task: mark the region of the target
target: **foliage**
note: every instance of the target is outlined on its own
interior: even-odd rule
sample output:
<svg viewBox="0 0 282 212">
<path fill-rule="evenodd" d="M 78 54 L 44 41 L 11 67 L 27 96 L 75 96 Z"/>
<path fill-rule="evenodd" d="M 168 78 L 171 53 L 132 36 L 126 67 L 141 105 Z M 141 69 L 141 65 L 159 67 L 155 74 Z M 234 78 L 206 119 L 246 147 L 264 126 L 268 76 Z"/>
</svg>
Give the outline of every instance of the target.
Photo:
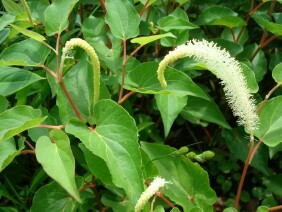
<svg viewBox="0 0 282 212">
<path fill-rule="evenodd" d="M 140 197 L 153 190 L 142 206 L 142 211 L 274 211 L 282 208 L 281 158 L 282 144 L 281 87 L 282 81 L 281 26 L 281 1 L 271 0 L 258 1 L 162 0 L 3 0 L 0 9 L 0 211 L 141 211 L 135 207 Z M 233 100 L 236 89 L 225 95 L 227 82 L 230 57 L 221 59 L 218 55 L 224 52 L 223 57 L 230 54 L 243 74 L 242 83 L 255 99 L 259 123 L 258 129 L 239 127 L 229 106 L 246 94 L 241 92 Z M 157 72 L 163 58 L 178 46 L 190 41 L 189 46 L 196 49 L 201 40 L 206 40 L 211 51 L 201 52 L 205 57 L 188 53 L 168 62 L 162 77 Z M 237 82 L 236 71 L 228 81 Z M 149 183 L 159 181 L 162 185 L 154 186 Z"/>
</svg>

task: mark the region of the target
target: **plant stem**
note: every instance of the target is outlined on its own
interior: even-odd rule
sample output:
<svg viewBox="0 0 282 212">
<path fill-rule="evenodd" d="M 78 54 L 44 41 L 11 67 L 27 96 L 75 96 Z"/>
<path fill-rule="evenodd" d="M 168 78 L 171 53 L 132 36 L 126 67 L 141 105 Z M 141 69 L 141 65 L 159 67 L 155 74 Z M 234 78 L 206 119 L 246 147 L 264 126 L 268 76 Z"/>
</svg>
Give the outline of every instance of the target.
<svg viewBox="0 0 282 212">
<path fill-rule="evenodd" d="M 28 145 L 31 150 L 35 151 L 35 147 L 34 149 L 33 145 L 31 145 L 27 140 L 23 141 Z"/>
<path fill-rule="evenodd" d="M 44 65 L 40 66 L 45 70 L 56 79 L 57 79 L 57 75 L 50 69 Z"/>
<path fill-rule="evenodd" d="M 20 154 L 35 154 L 35 150 L 22 150 Z"/>
<path fill-rule="evenodd" d="M 254 139 L 252 134 L 251 136 L 249 148 L 247 159 L 246 159 L 244 167 L 240 180 L 237 193 L 236 196 L 234 207 L 234 208 L 238 209 L 240 198 L 242 190 L 246 175 L 249 165 L 250 161 L 253 148 L 254 144 Z"/>
<path fill-rule="evenodd" d="M 95 196 L 99 210 L 101 212 L 103 211 L 103 207 L 100 196 L 96 188 L 95 180 L 95 176 L 92 176 L 92 185 L 93 185 L 92 189 L 93 193 Z"/>
<path fill-rule="evenodd" d="M 100 3 L 104 13 L 105 15 L 107 11 L 106 9 L 106 6 L 104 0 L 99 0 Z"/>
<path fill-rule="evenodd" d="M 261 103 L 257 109 L 256 112 L 258 113 L 266 102 L 274 92 L 276 90 L 280 87 L 281 83 L 279 83 L 275 85 L 269 92 L 265 97 L 265 98 Z"/>
<path fill-rule="evenodd" d="M 164 201 L 169 207 L 174 208 L 176 207 L 166 198 L 166 196 L 165 198 L 161 192 L 156 192 L 156 195 Z M 144 180 L 145 184 L 147 184 L 149 187 L 151 183 L 147 180 Z"/>
<path fill-rule="evenodd" d="M 270 211 L 277 211 L 280 210 L 278 211 L 282 210 L 282 205 L 280 205 L 278 206 L 272 207 L 267 210 Z"/>
<path fill-rule="evenodd" d="M 150 0 L 147 0 L 140 12 L 139 14 L 141 18 L 147 8 L 148 4 Z"/>
<path fill-rule="evenodd" d="M 261 145 L 263 143 L 262 140 L 259 140 L 259 141 L 254 148 L 251 155 L 249 163 L 251 163 L 252 160 L 254 156 L 258 149 Z"/>
<path fill-rule="evenodd" d="M 53 129 L 60 130 L 66 127 L 63 125 L 55 126 L 51 125 L 39 124 L 38 127 L 42 128 Z"/>
<path fill-rule="evenodd" d="M 134 91 L 130 91 L 130 92 L 123 96 L 122 99 L 119 100 L 118 103 L 120 105 L 127 99 L 136 92 Z"/>
<path fill-rule="evenodd" d="M 60 85 L 69 101 L 77 116 L 82 122 L 83 120 L 83 118 L 81 116 L 77 107 L 74 103 L 70 95 L 63 82 L 62 81 L 58 83 L 60 84 Z"/>
<path fill-rule="evenodd" d="M 122 77 L 121 86 L 119 94 L 119 102 L 122 98 L 123 94 L 123 89 L 125 76 L 126 62 L 127 62 L 126 57 L 126 40 L 123 40 L 123 56 L 122 71 Z"/>
</svg>

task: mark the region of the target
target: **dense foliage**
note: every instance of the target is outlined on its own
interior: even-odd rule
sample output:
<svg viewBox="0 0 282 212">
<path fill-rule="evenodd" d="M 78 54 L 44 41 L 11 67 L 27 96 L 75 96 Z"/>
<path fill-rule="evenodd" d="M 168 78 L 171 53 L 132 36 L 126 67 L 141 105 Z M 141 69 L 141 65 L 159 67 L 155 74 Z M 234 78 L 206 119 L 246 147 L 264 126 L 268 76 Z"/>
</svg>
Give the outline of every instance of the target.
<svg viewBox="0 0 282 212">
<path fill-rule="evenodd" d="M 282 99 L 280 86 L 282 82 L 282 58 L 281 45 L 282 25 L 281 0 L 244 0 L 232 1 L 210 0 L 49 0 L 3 0 L 0 9 L 0 211 L 174 211 L 208 212 L 213 211 L 273 211 L 282 209 Z M 176 48 L 188 41 L 187 45 Z"/>
</svg>

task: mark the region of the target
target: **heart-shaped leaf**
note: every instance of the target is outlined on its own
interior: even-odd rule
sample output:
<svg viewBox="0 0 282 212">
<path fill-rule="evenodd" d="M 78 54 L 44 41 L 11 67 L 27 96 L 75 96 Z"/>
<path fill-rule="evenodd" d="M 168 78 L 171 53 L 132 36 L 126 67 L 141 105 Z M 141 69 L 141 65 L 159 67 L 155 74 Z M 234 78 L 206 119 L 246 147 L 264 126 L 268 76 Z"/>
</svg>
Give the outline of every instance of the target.
<svg viewBox="0 0 282 212">
<path fill-rule="evenodd" d="M 158 108 L 160 111 L 162 118 L 164 127 L 165 135 L 166 136 L 167 136 L 174 121 L 187 103 L 188 96 L 177 96 L 169 94 L 156 94 L 155 97 Z"/>
<path fill-rule="evenodd" d="M 46 173 L 62 186 L 63 188 L 79 202 L 81 202 L 79 192 L 76 185 L 75 178 L 75 163 L 73 155 L 71 150 L 70 143 L 68 136 L 62 131 L 56 130 L 50 132 L 50 138 L 46 136 L 40 137 L 36 143 L 36 157 L 38 161 L 42 166 Z"/>
<path fill-rule="evenodd" d="M 168 67 L 165 72 L 165 77 L 168 85 L 165 89 L 161 87 L 160 83 L 157 78 L 157 72 L 158 64 L 155 62 L 146 62 L 148 63 L 143 63 L 138 66 L 133 70 L 130 73 L 128 77 L 129 79 L 124 87 L 129 90 L 131 90 L 142 93 L 151 94 L 170 94 L 182 96 L 188 95 L 195 96 L 209 100 L 209 98 L 202 89 L 198 86 L 185 74 L 172 68 Z"/>
<path fill-rule="evenodd" d="M 34 127 L 38 125 L 46 119 L 41 117 L 41 110 L 37 109 L 35 109 L 29 106 L 21 105 L 22 106 L 17 106 L 5 111 L 1 114 L 0 115 L 0 123 L 2 123 L 0 126 L 0 141 L 3 141 L 12 137 L 30 128 Z"/>
<path fill-rule="evenodd" d="M 68 17 L 75 4 L 79 1 L 77 0 L 54 0 L 52 4 L 46 8 L 44 15 L 45 19 L 45 29 L 47 36 L 51 36 L 55 34 L 59 34 L 68 27 Z"/>
<path fill-rule="evenodd" d="M 1 87 L 0 91 L 0 95 L 6 96 L 12 94 L 25 87 L 37 81 L 44 79 L 38 75 L 26 70 L 12 67 L 0 67 L 0 87 Z"/>
<path fill-rule="evenodd" d="M 167 183 L 164 190 L 164 195 L 168 197 L 176 203 L 182 206 L 184 211 L 190 211 L 193 207 L 198 207 L 203 210 L 201 211 L 210 212 L 214 211 L 212 206 L 216 201 L 216 194 L 211 188 L 209 184 L 209 180 L 207 172 L 201 168 L 199 164 L 191 162 L 189 159 L 183 156 L 175 157 L 170 154 L 176 150 L 168 146 L 157 144 L 153 144 L 142 142 L 141 144 L 142 148 L 149 156 L 151 160 L 155 159 L 153 162 L 157 167 L 160 173 L 160 176 L 171 183 Z M 162 156 L 166 155 L 166 157 Z"/>
<path fill-rule="evenodd" d="M 73 120 L 68 123 L 66 127 L 66 131 L 80 139 L 86 147 L 93 153 L 104 160 L 106 163 L 112 176 L 112 180 L 115 185 L 124 189 L 129 199 L 133 205 L 135 205 L 144 188 L 143 183 L 143 178 L 141 168 L 141 157 L 139 148 L 137 128 L 134 119 L 120 106 L 112 100 L 102 100 L 95 104 L 93 117 L 96 119 L 94 121 L 96 125 L 95 130 L 90 131 L 85 124 L 77 120 Z"/>
<path fill-rule="evenodd" d="M 69 194 L 56 182 L 52 182 L 47 184 L 38 189 L 35 194 L 33 200 L 32 205 L 30 211 L 32 212 L 43 211 L 41 212 L 60 211 L 76 211 L 79 205 L 73 198 L 70 198 Z M 82 187 L 84 182 L 82 177 L 76 177 L 76 181 L 78 185 L 79 189 L 80 188 Z"/>
<path fill-rule="evenodd" d="M 31 39 L 28 39 L 14 44 L 6 48 L 0 55 L 0 65 L 9 66 L 13 65 L 20 66 L 39 66 L 43 65 L 50 51 L 50 49 L 43 44 L 35 40 Z"/>
<path fill-rule="evenodd" d="M 273 147 L 277 145 L 282 142 L 282 116 L 281 118 L 282 110 L 282 96 L 278 96 L 267 101 L 264 106 L 263 106 L 259 112 L 260 123 L 259 128 L 255 133 L 256 136 L 261 140 L 268 146 Z"/>
<path fill-rule="evenodd" d="M 124 40 L 138 36 L 139 32 L 140 17 L 135 9 L 132 5 L 128 0 L 118 0 L 120 1 L 112 0 L 107 0 L 106 3 L 107 14 L 106 15 L 106 22 L 109 26 L 113 35 L 114 36 L 119 39 Z"/>
</svg>

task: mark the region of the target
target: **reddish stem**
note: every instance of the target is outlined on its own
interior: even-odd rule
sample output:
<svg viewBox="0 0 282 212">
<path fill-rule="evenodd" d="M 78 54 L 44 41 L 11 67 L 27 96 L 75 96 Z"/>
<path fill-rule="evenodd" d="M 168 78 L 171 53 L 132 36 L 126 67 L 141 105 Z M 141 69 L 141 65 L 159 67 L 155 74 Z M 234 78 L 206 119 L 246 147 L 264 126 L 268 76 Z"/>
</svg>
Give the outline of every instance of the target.
<svg viewBox="0 0 282 212">
<path fill-rule="evenodd" d="M 147 0 L 140 12 L 139 14 L 141 18 L 147 8 L 148 4 L 150 0 Z"/>
<path fill-rule="evenodd" d="M 169 207 L 174 208 L 176 207 L 166 198 L 166 196 L 165 198 L 161 192 L 156 192 L 156 195 L 164 201 Z M 145 184 L 147 184 L 149 187 L 151 183 L 146 179 L 144 180 Z"/>
<path fill-rule="evenodd" d="M 121 104 L 132 95 L 136 92 L 132 91 L 130 91 L 130 92 L 123 96 L 122 99 L 121 98 L 118 102 L 118 104 L 122 105 Z"/>
<path fill-rule="evenodd" d="M 104 0 L 99 0 L 100 3 L 104 13 L 105 15 L 107 11 L 106 9 L 106 6 Z"/>
<path fill-rule="evenodd" d="M 62 81 L 58 83 L 60 84 L 60 85 L 69 101 L 72 107 L 78 118 L 82 121 L 83 121 L 83 118 L 81 116 L 79 111 L 77 107 L 74 103 L 70 95 L 63 82 Z"/>
<path fill-rule="evenodd" d="M 254 156 L 258 149 L 261 145 L 263 143 L 262 140 L 259 140 L 259 141 L 254 148 L 251 155 L 249 163 L 251 163 L 252 160 Z"/>
<path fill-rule="evenodd" d="M 258 113 L 264 105 L 266 102 L 274 92 L 276 90 L 280 87 L 281 84 L 279 82 L 277 85 L 273 87 L 265 97 L 265 98 L 261 103 L 257 109 L 256 112 Z"/>
<path fill-rule="evenodd" d="M 20 154 L 35 154 L 35 150 L 22 150 Z"/>
<path fill-rule="evenodd" d="M 50 69 L 46 66 L 44 65 L 40 66 L 45 70 L 56 79 L 57 79 L 57 75 Z"/>
<path fill-rule="evenodd" d="M 250 143 L 247 159 L 246 159 L 243 171 L 241 177 L 239 184 L 238 189 L 236 196 L 234 207 L 234 208 L 238 209 L 240 198 L 242 190 L 246 175 L 249 165 L 250 161 L 253 148 L 254 144 L 254 142 L 253 138 L 251 138 Z"/>
<path fill-rule="evenodd" d="M 282 210 L 282 205 L 280 205 L 278 206 L 272 207 L 267 210 L 270 211 L 277 211 L 280 210 L 278 211 Z"/>
</svg>

